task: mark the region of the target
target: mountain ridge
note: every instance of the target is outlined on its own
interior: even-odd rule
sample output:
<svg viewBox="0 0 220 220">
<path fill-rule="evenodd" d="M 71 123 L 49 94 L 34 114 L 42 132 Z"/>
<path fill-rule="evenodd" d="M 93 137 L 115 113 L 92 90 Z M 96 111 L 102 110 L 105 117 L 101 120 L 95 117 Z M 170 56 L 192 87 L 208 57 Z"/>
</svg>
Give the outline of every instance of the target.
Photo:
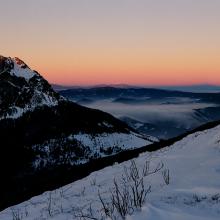
<svg viewBox="0 0 220 220">
<path fill-rule="evenodd" d="M 6 118 L 17 118 L 21 116 L 25 112 L 34 110 L 36 107 L 45 105 L 49 106 L 53 106 L 57 105 L 59 101 L 63 100 L 64 98 L 54 91 L 48 82 L 36 71 L 30 69 L 27 64 L 17 57 L 13 58 L 0 56 L 0 120 Z"/>
<path fill-rule="evenodd" d="M 133 129 L 111 115 L 102 111 L 81 106 L 75 103 L 68 101 L 52 89 L 51 85 L 37 72 L 30 69 L 23 61 L 18 58 L 8 58 L 0 56 L 0 61 L 0 163 L 0 170 L 3 179 L 0 184 L 0 207 L 6 207 L 9 202 L 15 201 L 24 195 L 33 194 L 33 192 L 40 192 L 49 186 L 59 183 L 61 177 L 67 179 L 73 170 L 81 164 L 86 164 L 93 160 L 117 154 L 126 150 L 141 147 L 153 143 L 158 140 L 149 136 L 145 136 L 141 135 Z M 52 181 L 54 174 L 57 182 Z"/>
</svg>

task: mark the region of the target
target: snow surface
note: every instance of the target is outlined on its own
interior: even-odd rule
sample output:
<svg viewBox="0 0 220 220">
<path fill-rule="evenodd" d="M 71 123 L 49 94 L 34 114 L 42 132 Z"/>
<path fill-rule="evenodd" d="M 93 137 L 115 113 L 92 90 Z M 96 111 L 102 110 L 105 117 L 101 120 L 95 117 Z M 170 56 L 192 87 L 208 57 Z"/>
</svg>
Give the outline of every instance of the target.
<svg viewBox="0 0 220 220">
<path fill-rule="evenodd" d="M 147 194 L 146 202 L 142 209 L 133 213 L 125 219 L 130 220 L 214 220 L 220 219 L 220 125 L 215 128 L 192 134 L 177 142 L 171 146 L 155 152 L 142 154 L 134 160 L 139 168 L 143 167 L 146 161 L 150 161 L 150 169 L 152 169 L 162 162 L 165 165 L 163 169 L 151 175 L 144 178 L 144 184 L 146 187 L 151 185 L 151 193 Z M 124 171 L 124 167 L 129 167 L 132 161 L 128 161 L 123 163 L 114 165 L 93 173 L 81 180 L 72 183 L 54 191 L 44 193 L 20 204 L 9 208 L 0 213 L 0 219 L 9 220 L 13 219 L 12 215 L 22 216 L 22 219 L 34 220 L 39 219 L 68 220 L 77 219 L 76 214 L 80 210 L 87 213 L 91 207 L 93 215 L 98 219 L 102 219 L 103 213 L 102 207 L 98 195 L 98 191 L 106 201 L 110 199 L 110 193 L 109 189 L 112 189 L 114 177 L 119 183 Z M 169 169 L 170 175 L 170 183 L 166 185 L 161 173 L 165 169 Z"/>
<path fill-rule="evenodd" d="M 98 158 L 116 154 L 119 152 L 131 149 L 138 148 L 151 144 L 159 140 L 152 137 L 148 137 L 148 139 L 144 139 L 143 137 L 133 132 L 128 134 L 124 133 L 105 133 L 93 135 L 89 134 L 77 133 L 79 134 L 73 134 L 67 137 L 70 141 L 76 140 L 79 145 L 83 146 L 83 148 L 87 149 L 88 155 L 84 155 L 83 157 L 76 158 L 74 150 L 74 145 L 72 146 L 73 150 L 70 155 L 70 152 L 63 152 L 61 156 L 65 158 L 68 158 L 68 163 L 71 165 L 87 163 L 89 160 L 89 158 Z M 33 149 L 38 152 L 42 152 L 37 157 L 33 164 L 36 169 L 43 165 L 44 166 L 55 164 L 63 163 L 63 159 L 60 162 L 53 158 L 53 151 L 57 141 L 56 139 L 52 139 L 47 141 L 43 144 L 33 146 Z M 110 148 L 111 150 L 108 154 L 107 152 Z M 67 161 L 67 159 L 65 159 L 65 164 Z"/>
<path fill-rule="evenodd" d="M 36 73 L 28 67 L 24 68 L 21 67 L 25 65 L 27 65 L 17 58 L 12 58 L 13 64 L 14 62 L 14 68 L 9 72 L 13 75 L 18 77 L 22 77 L 26 79 L 26 81 L 30 81 L 28 80 L 32 78 L 32 77 L 36 75 Z"/>
<path fill-rule="evenodd" d="M 72 137 L 81 143 L 83 144 L 81 145 L 87 146 L 93 149 L 103 146 L 104 148 L 115 147 L 119 147 L 123 150 L 137 148 L 139 148 L 153 143 L 149 141 L 142 138 L 144 137 L 137 134 L 133 134 L 117 133 L 108 134 L 110 133 L 102 133 L 104 134 L 97 135 L 93 137 L 89 134 L 81 134 L 73 135 Z"/>
<path fill-rule="evenodd" d="M 29 111 L 33 111 L 37 107 L 45 106 L 45 105 L 50 107 L 58 105 L 58 100 L 48 95 L 43 93 L 41 94 L 37 91 L 35 89 L 35 93 L 30 101 L 30 105 L 28 102 L 25 107 L 22 108 L 15 105 L 9 107 L 9 110 L 12 110 L 13 113 L 11 114 L 7 114 L 6 116 L 0 117 L 0 120 L 8 118 L 15 119 L 19 118 L 20 117 L 25 113 Z"/>
</svg>

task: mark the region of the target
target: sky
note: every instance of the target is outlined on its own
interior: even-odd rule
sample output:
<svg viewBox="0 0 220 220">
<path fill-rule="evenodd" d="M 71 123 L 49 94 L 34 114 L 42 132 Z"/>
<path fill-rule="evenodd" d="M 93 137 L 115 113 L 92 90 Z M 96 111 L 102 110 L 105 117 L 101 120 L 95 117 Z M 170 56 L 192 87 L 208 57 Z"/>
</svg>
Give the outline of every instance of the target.
<svg viewBox="0 0 220 220">
<path fill-rule="evenodd" d="M 30 67 L 38 71 L 51 83 L 70 85 L 119 84 L 156 85 L 216 84 L 220 86 L 220 0 L 214 0 L 36 0 L 0 0 L 0 54 L 4 56 L 18 57 L 25 61 Z"/>
</svg>

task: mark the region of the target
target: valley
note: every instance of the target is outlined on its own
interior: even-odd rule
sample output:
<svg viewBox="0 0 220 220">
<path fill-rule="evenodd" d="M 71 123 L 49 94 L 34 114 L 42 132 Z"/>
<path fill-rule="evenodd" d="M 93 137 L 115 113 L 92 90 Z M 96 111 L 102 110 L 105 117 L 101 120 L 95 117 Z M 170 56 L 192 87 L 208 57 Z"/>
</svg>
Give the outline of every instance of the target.
<svg viewBox="0 0 220 220">
<path fill-rule="evenodd" d="M 102 110 L 111 114 L 120 119 L 133 128 L 137 130 L 141 133 L 151 135 L 160 139 L 168 139 L 177 136 L 193 129 L 203 124 L 220 119 L 219 108 L 220 110 L 220 93 L 197 93 L 189 92 L 171 91 L 158 89 L 140 88 L 134 88 L 130 87 L 126 88 L 104 87 L 99 87 L 97 88 L 80 88 L 68 89 L 59 91 L 61 95 L 62 95 L 68 99 L 88 107 Z"/>
</svg>

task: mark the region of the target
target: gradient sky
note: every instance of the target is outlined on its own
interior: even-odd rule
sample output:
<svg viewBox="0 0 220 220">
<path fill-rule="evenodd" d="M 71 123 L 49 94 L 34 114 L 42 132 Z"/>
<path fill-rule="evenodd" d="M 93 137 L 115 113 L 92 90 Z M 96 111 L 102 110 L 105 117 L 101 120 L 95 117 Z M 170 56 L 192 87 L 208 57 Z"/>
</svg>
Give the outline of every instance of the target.
<svg viewBox="0 0 220 220">
<path fill-rule="evenodd" d="M 53 83 L 82 85 L 101 84 L 120 84 L 118 83 L 149 85 L 198 84 L 203 83 L 220 84 L 220 0 L 0 0 L 0 54 L 13 57 L 17 56 L 24 60 L 29 66 L 38 71 L 48 80 Z"/>
</svg>

